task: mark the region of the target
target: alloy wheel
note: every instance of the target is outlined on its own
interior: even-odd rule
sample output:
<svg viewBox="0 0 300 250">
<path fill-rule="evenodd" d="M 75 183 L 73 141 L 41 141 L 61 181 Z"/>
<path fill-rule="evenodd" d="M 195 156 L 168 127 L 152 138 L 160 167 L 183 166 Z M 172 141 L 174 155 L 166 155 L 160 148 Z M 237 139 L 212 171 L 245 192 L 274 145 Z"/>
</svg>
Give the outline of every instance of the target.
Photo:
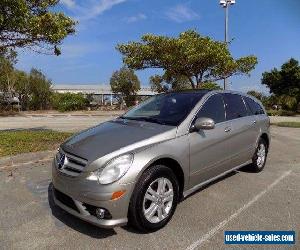
<svg viewBox="0 0 300 250">
<path fill-rule="evenodd" d="M 170 180 L 164 177 L 160 177 L 152 182 L 149 186 L 144 196 L 143 205 L 143 212 L 146 219 L 151 223 L 158 223 L 167 218 L 170 213 L 173 204 L 174 194 L 173 186 Z"/>
</svg>

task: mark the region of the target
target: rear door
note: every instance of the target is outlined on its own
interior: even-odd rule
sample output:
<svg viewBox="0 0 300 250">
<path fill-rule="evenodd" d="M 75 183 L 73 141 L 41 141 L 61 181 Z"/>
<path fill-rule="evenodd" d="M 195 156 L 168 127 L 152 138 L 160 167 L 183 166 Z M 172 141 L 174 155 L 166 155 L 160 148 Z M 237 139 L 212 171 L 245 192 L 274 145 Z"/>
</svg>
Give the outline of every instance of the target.
<svg viewBox="0 0 300 250">
<path fill-rule="evenodd" d="M 229 93 L 225 93 L 221 95 L 223 95 L 225 104 L 226 114 L 226 119 L 230 124 L 229 138 L 228 141 L 230 146 L 231 168 L 242 164 L 251 159 L 252 155 L 252 146 L 256 139 L 255 120 L 252 115 L 250 115 L 249 111 L 241 95 L 237 94 Z"/>
<path fill-rule="evenodd" d="M 214 94 L 206 101 L 198 112 L 194 120 L 194 121 L 198 118 L 204 117 L 213 119 L 215 123 L 215 128 L 211 130 L 202 130 L 189 133 L 190 153 L 190 188 L 209 179 L 223 172 L 228 168 L 229 160 L 229 152 L 230 146 L 227 141 L 229 137 L 227 130 L 229 125 L 225 118 L 225 108 L 223 99 L 220 94 Z"/>
<path fill-rule="evenodd" d="M 243 96 L 243 98 L 249 111 L 249 116 L 251 116 L 250 122 L 252 122 L 252 126 L 251 129 L 252 129 L 254 134 L 252 142 L 252 154 L 255 152 L 257 140 L 259 135 L 260 135 L 260 128 L 265 125 L 265 113 L 263 109 L 260 104 L 259 105 L 256 101 L 249 97 L 245 96 Z"/>
</svg>

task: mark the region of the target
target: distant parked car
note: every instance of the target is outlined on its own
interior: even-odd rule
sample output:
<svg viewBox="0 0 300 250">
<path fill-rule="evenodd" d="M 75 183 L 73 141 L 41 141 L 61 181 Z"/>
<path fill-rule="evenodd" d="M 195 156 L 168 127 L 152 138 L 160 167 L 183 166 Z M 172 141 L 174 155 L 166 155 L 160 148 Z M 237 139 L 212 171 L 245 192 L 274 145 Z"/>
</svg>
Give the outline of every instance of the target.
<svg viewBox="0 0 300 250">
<path fill-rule="evenodd" d="M 15 105 L 20 103 L 19 98 L 8 93 L 0 92 L 0 104 L 11 105 Z"/>
<path fill-rule="evenodd" d="M 54 200 L 56 204 L 73 215 L 98 226 L 107 228 L 123 225 L 128 222 L 140 230 L 149 231 L 157 230 L 166 225 L 171 218 L 179 201 L 204 185 L 232 171 L 247 165 L 255 172 L 262 171 L 265 165 L 270 142 L 269 119 L 261 103 L 253 97 L 236 92 L 199 90 L 201 91 L 173 92 L 159 95 L 149 98 L 120 117 L 84 131 L 74 136 L 62 144 L 53 162 L 53 184 Z"/>
</svg>

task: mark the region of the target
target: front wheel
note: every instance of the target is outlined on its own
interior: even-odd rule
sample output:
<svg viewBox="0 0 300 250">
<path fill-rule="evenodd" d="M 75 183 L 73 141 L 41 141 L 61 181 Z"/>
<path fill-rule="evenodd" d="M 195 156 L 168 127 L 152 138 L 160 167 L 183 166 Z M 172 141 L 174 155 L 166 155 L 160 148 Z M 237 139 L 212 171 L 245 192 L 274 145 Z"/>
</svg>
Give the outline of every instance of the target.
<svg viewBox="0 0 300 250">
<path fill-rule="evenodd" d="M 254 172 L 260 172 L 264 169 L 266 162 L 268 150 L 268 146 L 266 142 L 263 138 L 260 138 L 258 144 L 257 148 L 254 154 L 252 159 L 251 170 Z"/>
<path fill-rule="evenodd" d="M 140 230 L 145 231 L 154 231 L 164 227 L 168 223 L 175 211 L 178 202 L 179 190 L 178 182 L 176 177 L 171 169 L 162 165 L 158 165 L 150 168 L 145 171 L 136 185 L 134 192 L 132 196 L 129 208 L 129 223 Z"/>
</svg>

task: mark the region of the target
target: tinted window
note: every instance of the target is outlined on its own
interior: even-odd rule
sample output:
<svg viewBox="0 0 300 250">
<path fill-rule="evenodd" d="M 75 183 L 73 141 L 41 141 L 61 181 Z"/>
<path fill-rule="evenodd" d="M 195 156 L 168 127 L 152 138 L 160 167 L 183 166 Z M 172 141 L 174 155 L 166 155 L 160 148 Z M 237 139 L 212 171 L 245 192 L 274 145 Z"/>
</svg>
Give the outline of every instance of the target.
<svg viewBox="0 0 300 250">
<path fill-rule="evenodd" d="M 264 111 L 260 104 L 259 104 L 253 100 L 254 99 L 248 97 L 244 97 L 244 99 L 248 106 L 252 114 L 256 115 L 263 114 L 264 114 Z"/>
<path fill-rule="evenodd" d="M 243 117 L 248 115 L 248 112 L 241 96 L 236 94 L 228 94 L 230 93 L 222 95 L 224 96 L 225 105 L 226 109 L 226 119 L 229 120 L 238 118 Z"/>
<path fill-rule="evenodd" d="M 197 118 L 204 117 L 210 118 L 212 119 L 217 123 L 225 121 L 225 112 L 223 99 L 221 95 L 214 95 L 208 99 L 200 110 L 197 115 Z"/>
<path fill-rule="evenodd" d="M 182 122 L 200 100 L 207 91 L 189 92 L 171 93 L 158 95 L 150 98 L 144 102 L 130 110 L 124 115 L 120 118 L 132 120 L 138 120 L 150 122 L 177 126 Z"/>
</svg>

